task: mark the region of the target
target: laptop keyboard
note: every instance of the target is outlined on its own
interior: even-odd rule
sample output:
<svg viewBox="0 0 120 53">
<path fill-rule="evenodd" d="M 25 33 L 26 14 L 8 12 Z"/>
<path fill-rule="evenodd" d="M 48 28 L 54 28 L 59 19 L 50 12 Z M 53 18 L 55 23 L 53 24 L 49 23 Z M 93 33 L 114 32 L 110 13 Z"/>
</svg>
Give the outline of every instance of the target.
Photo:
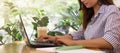
<svg viewBox="0 0 120 53">
<path fill-rule="evenodd" d="M 31 44 L 42 45 L 47 45 L 52 44 L 53 45 L 55 43 L 47 42 L 42 42 L 34 41 L 30 41 Z"/>
</svg>

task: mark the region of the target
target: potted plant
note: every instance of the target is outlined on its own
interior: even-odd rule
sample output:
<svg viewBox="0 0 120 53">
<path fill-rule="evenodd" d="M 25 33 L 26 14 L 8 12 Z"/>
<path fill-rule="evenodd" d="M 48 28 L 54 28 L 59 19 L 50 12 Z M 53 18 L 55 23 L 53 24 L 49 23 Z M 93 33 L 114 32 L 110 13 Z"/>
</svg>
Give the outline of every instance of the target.
<svg viewBox="0 0 120 53">
<path fill-rule="evenodd" d="M 12 36 L 12 40 L 14 41 L 18 41 L 22 40 L 22 35 L 20 33 L 19 28 L 19 24 L 18 23 L 20 22 L 16 22 L 14 23 L 10 23 L 5 25 L 0 28 L 0 30 L 5 30 L 5 33 L 6 31 L 8 35 L 11 36 Z"/>
<path fill-rule="evenodd" d="M 81 17 L 82 12 L 80 11 L 79 13 L 79 10 L 75 10 L 77 9 L 72 6 L 70 6 L 65 10 L 63 10 L 64 12 L 65 13 L 61 12 L 59 13 L 64 17 L 60 20 L 59 24 L 55 24 L 56 28 L 54 29 L 58 29 L 58 28 L 63 31 L 65 32 L 66 35 L 69 31 L 70 26 L 72 29 L 77 31 L 82 22 L 82 15 Z M 75 5 L 74 4 L 74 6 L 75 6 Z"/>
<path fill-rule="evenodd" d="M 0 40 L 1 44 L 0 45 L 5 43 L 2 41 L 3 37 L 4 36 L 0 35 Z"/>
<path fill-rule="evenodd" d="M 34 17 L 31 18 L 34 20 L 32 23 L 34 31 L 33 32 L 35 31 L 35 39 L 36 39 L 38 34 L 37 33 L 37 27 L 47 27 L 48 23 L 49 23 L 49 19 L 48 16 L 45 15 L 45 11 L 40 9 L 34 8 L 34 10 L 38 12 L 38 16 Z M 63 35 L 61 32 L 52 30 L 50 31 L 48 31 L 47 34 L 52 36 L 59 35 Z"/>
<path fill-rule="evenodd" d="M 35 38 L 37 38 L 37 27 L 43 27 L 48 25 L 49 21 L 48 22 L 48 17 L 46 16 L 41 19 L 37 17 L 32 17 L 34 21 L 32 22 L 34 31 L 35 31 Z"/>
</svg>

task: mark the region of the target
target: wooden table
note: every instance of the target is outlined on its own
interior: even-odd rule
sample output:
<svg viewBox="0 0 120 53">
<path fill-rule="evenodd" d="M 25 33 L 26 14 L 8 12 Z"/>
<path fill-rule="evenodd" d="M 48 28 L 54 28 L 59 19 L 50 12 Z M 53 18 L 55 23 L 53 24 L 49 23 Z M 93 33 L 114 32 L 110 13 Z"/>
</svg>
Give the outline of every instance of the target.
<svg viewBox="0 0 120 53">
<path fill-rule="evenodd" d="M 35 48 L 31 48 L 27 46 L 26 45 L 25 43 L 21 41 L 22 42 L 16 42 L 3 45 L 0 45 L 0 53 L 49 53 L 51 52 L 37 50 Z"/>
<path fill-rule="evenodd" d="M 0 53 L 56 53 L 54 52 L 50 52 L 46 51 L 38 50 L 35 48 L 31 48 L 27 46 L 26 45 L 24 41 L 17 41 L 12 43 L 1 45 L 0 46 Z M 92 48 L 88 48 L 96 51 L 99 49 L 93 48 L 95 49 Z M 74 50 L 74 52 L 75 52 L 75 51 Z"/>
</svg>

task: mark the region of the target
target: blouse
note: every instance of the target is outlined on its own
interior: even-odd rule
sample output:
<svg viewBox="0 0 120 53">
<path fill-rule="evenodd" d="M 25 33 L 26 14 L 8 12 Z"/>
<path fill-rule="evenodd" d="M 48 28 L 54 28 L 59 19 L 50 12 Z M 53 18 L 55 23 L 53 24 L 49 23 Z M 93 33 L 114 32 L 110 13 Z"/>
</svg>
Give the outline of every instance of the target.
<svg viewBox="0 0 120 53">
<path fill-rule="evenodd" d="M 114 5 L 102 5 L 95 16 L 93 16 L 91 20 L 88 24 L 86 29 L 83 33 L 82 27 L 80 27 L 78 31 L 71 33 L 72 36 L 74 40 L 79 40 L 83 39 L 87 40 L 99 38 L 103 38 L 104 39 L 113 46 L 113 50 L 111 50 L 103 49 L 108 53 L 120 53 L 120 12 L 118 8 Z"/>
</svg>

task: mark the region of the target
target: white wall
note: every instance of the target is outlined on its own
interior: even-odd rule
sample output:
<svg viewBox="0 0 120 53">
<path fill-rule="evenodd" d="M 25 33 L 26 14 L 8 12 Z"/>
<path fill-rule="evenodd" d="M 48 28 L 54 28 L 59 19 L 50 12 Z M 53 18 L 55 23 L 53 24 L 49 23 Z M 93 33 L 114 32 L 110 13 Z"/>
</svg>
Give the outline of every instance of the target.
<svg viewBox="0 0 120 53">
<path fill-rule="evenodd" d="M 120 8 L 120 0 L 114 0 L 115 5 Z"/>
</svg>

